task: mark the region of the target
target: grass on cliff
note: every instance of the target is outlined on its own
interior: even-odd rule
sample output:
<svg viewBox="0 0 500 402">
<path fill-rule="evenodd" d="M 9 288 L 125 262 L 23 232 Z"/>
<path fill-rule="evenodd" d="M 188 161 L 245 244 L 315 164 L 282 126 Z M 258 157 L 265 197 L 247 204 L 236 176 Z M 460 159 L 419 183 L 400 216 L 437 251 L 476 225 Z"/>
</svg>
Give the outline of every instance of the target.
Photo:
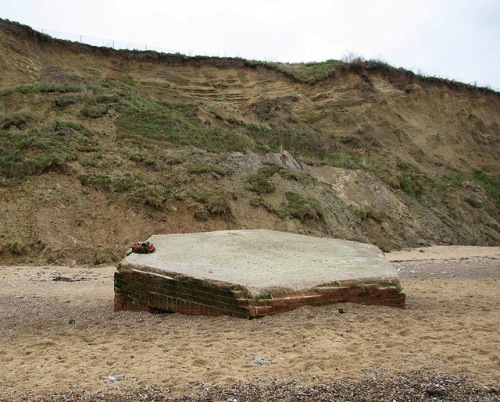
<svg viewBox="0 0 500 402">
<path fill-rule="evenodd" d="M 157 145 L 162 144 L 174 146 L 192 146 L 214 152 L 220 152 L 243 151 L 251 147 L 251 142 L 249 138 L 233 130 L 214 127 L 204 125 L 197 117 L 197 106 L 189 103 L 182 104 L 162 103 L 141 95 L 136 95 L 118 106 L 120 116 L 117 120 L 117 131 L 119 139 L 139 145 L 145 145 L 152 144 Z"/>
<path fill-rule="evenodd" d="M 13 93 L 26 94 L 49 93 L 64 93 L 79 92 L 83 89 L 80 85 L 64 83 L 34 83 L 36 84 L 18 86 L 14 88 L 8 89 L 3 90 L 0 94 L 4 96 Z"/>
<path fill-rule="evenodd" d="M 247 183 L 247 189 L 260 195 L 273 193 L 276 189 L 276 186 L 272 180 L 272 177 L 276 174 L 284 179 L 298 182 L 305 186 L 315 183 L 315 180 L 309 173 L 292 170 L 284 167 L 284 166 L 272 163 L 273 164 L 267 164 L 259 168 L 255 174 L 248 175 L 245 179 Z"/>
<path fill-rule="evenodd" d="M 35 129 L 18 132 L 6 131 L 0 131 L 0 175 L 7 178 L 17 179 L 32 175 L 39 175 L 52 168 L 58 168 L 63 169 L 69 161 L 75 160 L 79 152 L 79 148 L 89 146 L 94 140 L 89 139 L 89 133 L 81 124 L 69 122 L 56 122 L 49 126 L 39 129 Z"/>
<path fill-rule="evenodd" d="M 288 192 L 285 194 L 287 202 L 284 207 L 283 214 L 291 216 L 298 219 L 302 222 L 309 220 L 319 220 L 323 219 L 324 215 L 323 209 L 318 201 L 312 198 L 293 192 Z"/>
<path fill-rule="evenodd" d="M 328 60 L 324 62 L 296 63 L 268 62 L 264 62 L 263 64 L 267 65 L 296 79 L 303 82 L 314 82 L 324 78 L 332 74 L 343 62 L 339 60 Z"/>
<path fill-rule="evenodd" d="M 186 190 L 185 195 L 189 197 L 202 204 L 206 210 L 210 215 L 214 216 L 231 217 L 231 212 L 228 195 L 224 191 L 218 190 L 209 190 L 198 188 L 190 188 Z"/>
<path fill-rule="evenodd" d="M 263 207 L 264 209 L 280 218 L 291 217 L 298 219 L 303 223 L 310 221 L 324 221 L 324 211 L 319 201 L 313 198 L 294 192 L 286 192 L 285 195 L 286 200 L 281 206 L 277 208 L 267 201 L 261 196 L 250 199 L 250 204 L 254 207 Z"/>
<path fill-rule="evenodd" d="M 414 166 L 402 163 L 392 167 L 390 160 L 370 162 L 365 151 L 370 145 L 376 153 L 380 151 L 380 144 L 373 143 L 373 139 L 348 135 L 338 137 L 326 136 L 304 123 L 291 118 L 289 107 L 296 100 L 292 97 L 286 100 L 264 100 L 252 106 L 254 112 L 260 119 L 260 123 L 246 121 L 241 117 L 226 116 L 199 103 L 179 101 L 161 101 L 141 93 L 139 86 L 128 87 L 122 82 L 112 83 L 81 82 L 77 84 L 49 84 L 43 83 L 21 86 L 2 91 L 1 95 L 5 97 L 5 106 L 0 117 L 0 176 L 12 180 L 40 174 L 52 169 L 67 170 L 68 163 L 77 159 L 85 170 L 85 183 L 114 194 L 128 193 L 127 199 L 162 209 L 169 195 L 168 188 L 155 185 L 151 179 L 142 179 L 119 190 L 120 182 L 109 169 L 122 160 L 132 161 L 152 172 L 165 173 L 172 165 L 183 162 L 175 158 L 171 160 L 162 149 L 175 148 L 196 148 L 218 153 L 250 150 L 261 153 L 286 149 L 296 158 L 310 164 L 328 165 L 341 168 L 366 170 L 394 188 L 400 189 L 413 198 L 422 198 L 424 194 L 444 193 L 448 187 L 460 188 L 463 181 L 470 180 L 477 182 L 491 201 L 499 205 L 499 181 L 484 171 L 450 172 L 448 178 L 432 180 Z M 101 138 L 78 123 L 61 121 L 52 123 L 46 122 L 29 109 L 9 113 L 9 96 L 32 96 L 37 94 L 47 98 L 47 104 L 54 110 L 73 114 L 84 122 L 102 118 L 108 114 L 116 117 L 116 138 L 103 149 Z M 266 166 L 246 178 L 247 188 L 259 195 L 272 193 L 277 189 L 272 177 L 276 173 L 282 178 L 308 185 L 314 182 L 310 175 L 274 166 Z M 276 67 L 301 76 L 302 80 L 315 80 L 342 67 L 344 62 L 329 61 L 324 63 L 286 64 L 274 63 Z M 187 175 L 211 174 L 225 177 L 230 171 L 220 166 L 208 163 L 192 162 L 187 167 Z M 214 126 L 203 124 L 199 117 L 200 107 L 224 124 Z M 222 207 L 209 207 L 214 211 L 221 210 L 226 213 L 227 207 L 221 202 Z"/>
<path fill-rule="evenodd" d="M 481 185 L 485 192 L 492 201 L 498 206 L 500 205 L 500 179 L 488 174 L 482 170 L 475 170 L 473 174 L 473 179 Z"/>
<path fill-rule="evenodd" d="M 125 195 L 127 200 L 142 205 L 147 205 L 157 209 L 163 209 L 170 195 L 171 191 L 170 187 L 166 186 L 165 184 L 152 182 L 146 182 L 138 175 L 126 173 L 98 174 L 91 173 L 78 176 L 78 177 L 83 186 L 90 186 L 97 190 L 105 191 L 116 196 L 121 195 Z"/>
</svg>

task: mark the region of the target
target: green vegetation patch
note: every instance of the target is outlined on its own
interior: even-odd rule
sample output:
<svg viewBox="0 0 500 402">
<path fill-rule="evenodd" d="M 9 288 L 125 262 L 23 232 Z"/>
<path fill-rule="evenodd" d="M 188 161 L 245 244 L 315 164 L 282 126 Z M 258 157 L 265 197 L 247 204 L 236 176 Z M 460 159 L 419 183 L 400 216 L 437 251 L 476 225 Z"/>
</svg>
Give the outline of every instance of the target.
<svg viewBox="0 0 500 402">
<path fill-rule="evenodd" d="M 382 222 L 388 218 L 388 215 L 382 210 L 374 206 L 364 206 L 360 207 L 348 207 L 360 221 L 371 220 L 378 222 Z"/>
<path fill-rule="evenodd" d="M 128 194 L 128 198 L 138 204 L 148 205 L 158 210 L 163 209 L 169 197 L 171 190 L 167 187 L 161 184 L 145 184 L 136 187 Z"/>
<path fill-rule="evenodd" d="M 114 92 L 110 92 L 108 93 L 103 93 L 95 95 L 96 96 L 92 98 L 96 104 L 112 104 L 120 102 L 121 98 L 118 93 Z"/>
<path fill-rule="evenodd" d="M 66 94 L 68 95 L 63 95 L 54 99 L 53 98 L 52 105 L 55 107 L 59 109 L 63 109 L 70 105 L 75 104 L 81 101 L 82 99 L 81 95 L 75 94 Z"/>
<path fill-rule="evenodd" d="M 232 172 L 229 169 L 225 167 L 208 163 L 198 162 L 197 163 L 193 163 L 189 165 L 187 169 L 189 174 L 202 174 L 213 173 L 220 176 L 225 176 Z"/>
<path fill-rule="evenodd" d="M 251 141 L 251 148 L 257 150 L 267 152 L 271 151 L 278 152 L 280 148 L 279 138 L 275 129 L 267 125 L 254 123 L 248 123 L 242 120 L 232 117 L 226 118 L 215 111 L 210 112 L 218 119 L 226 122 L 243 129 L 245 133 Z"/>
<path fill-rule="evenodd" d="M 297 193 L 291 192 L 285 193 L 287 201 L 284 210 L 284 215 L 288 215 L 298 219 L 303 223 L 309 220 L 319 220 L 323 219 L 324 214 L 322 209 L 318 201 L 314 199 L 307 197 Z"/>
<path fill-rule="evenodd" d="M 82 110 L 81 112 L 83 116 L 91 118 L 99 118 L 104 116 L 108 111 L 108 105 L 106 104 L 86 104 Z"/>
<path fill-rule="evenodd" d="M 311 83 L 332 75 L 339 66 L 343 64 L 343 62 L 339 60 L 328 60 L 324 62 L 298 63 L 265 62 L 253 62 L 256 64 L 262 64 L 273 68 L 300 81 Z"/>
<path fill-rule="evenodd" d="M 94 155 L 91 157 L 81 160 L 80 163 L 82 166 L 87 167 L 105 168 L 109 167 L 109 165 L 108 158 L 104 155 L 99 153 L 99 154 Z"/>
<path fill-rule="evenodd" d="M 19 179 L 26 176 L 42 174 L 51 168 L 65 170 L 68 162 L 75 159 L 77 155 L 77 147 L 82 146 L 87 146 L 91 144 L 89 134 L 81 124 L 69 122 L 56 122 L 51 126 L 36 130 L 31 130 L 14 133 L 0 130 L 0 175 L 9 178 Z"/>
<path fill-rule="evenodd" d="M 265 194 L 273 193 L 276 189 L 276 185 L 271 181 L 269 177 L 259 173 L 255 174 L 247 175 L 246 180 L 248 184 L 248 189 L 260 195 Z"/>
<path fill-rule="evenodd" d="M 396 166 L 397 172 L 392 179 L 392 173 L 385 167 L 381 167 L 376 165 L 370 165 L 370 168 L 378 177 L 387 182 L 394 188 L 403 190 L 408 196 L 416 198 L 420 198 L 424 192 L 424 188 L 433 182 L 423 173 L 420 170 L 417 166 L 397 158 Z"/>
<path fill-rule="evenodd" d="M 475 170 L 473 174 L 475 181 L 479 183 L 485 192 L 492 201 L 496 204 L 500 204 L 500 179 L 492 176 L 488 174 L 481 170 Z"/>
<path fill-rule="evenodd" d="M 153 155 L 149 153 L 142 153 L 135 152 L 126 154 L 126 157 L 130 160 L 140 164 L 154 171 L 163 171 L 163 162 L 167 163 L 164 161 L 160 160 Z"/>
<path fill-rule="evenodd" d="M 271 179 L 272 175 L 279 174 L 283 179 L 296 181 L 306 185 L 313 184 L 315 180 L 311 175 L 306 172 L 299 172 L 274 163 L 266 164 L 258 169 L 257 173 L 248 175 L 245 180 L 248 184 L 248 189 L 260 195 L 272 193 L 276 190 L 276 186 Z"/>
<path fill-rule="evenodd" d="M 2 94 L 8 94 L 13 93 L 26 94 L 49 93 L 60 93 L 79 92 L 83 89 L 80 85 L 65 83 L 34 83 L 36 84 L 18 86 L 14 88 L 2 91 Z"/>
<path fill-rule="evenodd" d="M 129 100 L 120 104 L 118 108 L 121 114 L 117 122 L 117 131 L 120 138 L 129 139 L 142 144 L 166 143 L 172 146 L 189 146 L 216 152 L 242 151 L 251 147 L 251 141 L 245 136 L 233 130 L 207 126 L 201 123 L 197 116 L 195 105 L 187 104 L 163 104 L 151 98 L 135 95 Z"/>
<path fill-rule="evenodd" d="M 145 183 L 139 176 L 126 173 L 100 174 L 83 174 L 78 177 L 83 186 L 91 186 L 97 190 L 107 191 L 112 194 L 125 196 L 127 200 L 140 205 L 147 205 L 158 209 L 162 209 L 170 195 L 170 189 L 162 184 L 154 183 Z"/>
<path fill-rule="evenodd" d="M 16 127 L 18 129 L 23 129 L 29 122 L 33 121 L 38 120 L 36 116 L 31 112 L 26 110 L 16 112 L 7 114 L 0 116 L 0 129 L 8 129 L 12 127 Z"/>
<path fill-rule="evenodd" d="M 201 189 L 192 189 L 187 191 L 187 195 L 192 198 L 196 201 L 202 203 L 206 209 L 211 215 L 222 216 L 228 217 L 231 216 L 231 212 L 229 204 L 229 200 L 227 194 L 223 191 L 216 190 L 212 191 Z"/>
<path fill-rule="evenodd" d="M 135 86 L 136 84 L 136 80 L 132 77 L 128 75 L 124 76 L 121 79 L 123 82 L 129 85 Z"/>
<path fill-rule="evenodd" d="M 407 172 L 399 177 L 399 187 L 407 194 L 412 197 L 418 198 L 422 195 L 424 187 L 421 182 L 419 174 L 414 172 Z"/>
<path fill-rule="evenodd" d="M 273 193 L 276 189 L 276 185 L 271 181 L 271 177 L 275 174 L 281 171 L 284 168 L 274 163 L 264 165 L 258 169 L 257 173 L 248 175 L 246 178 L 248 185 L 248 189 L 260 195 L 265 194 Z"/>
</svg>

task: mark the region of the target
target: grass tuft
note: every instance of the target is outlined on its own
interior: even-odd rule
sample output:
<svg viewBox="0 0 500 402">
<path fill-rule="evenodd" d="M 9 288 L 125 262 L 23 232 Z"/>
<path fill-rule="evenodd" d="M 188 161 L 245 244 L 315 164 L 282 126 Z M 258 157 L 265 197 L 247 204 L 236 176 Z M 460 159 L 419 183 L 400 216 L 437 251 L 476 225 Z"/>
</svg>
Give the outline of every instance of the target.
<svg viewBox="0 0 500 402">
<path fill-rule="evenodd" d="M 91 173 L 77 176 L 83 186 L 90 186 L 99 191 L 105 191 L 115 196 L 124 195 L 128 201 L 141 205 L 147 205 L 159 210 L 163 209 L 170 195 L 170 188 L 160 184 L 143 182 L 141 178 L 137 175 L 117 173 L 111 174 L 99 174 Z"/>
<path fill-rule="evenodd" d="M 81 112 L 83 116 L 96 119 L 97 118 L 103 117 L 108 111 L 108 105 L 104 104 L 86 104 L 82 110 Z"/>
<path fill-rule="evenodd" d="M 78 85 L 65 83 L 34 83 L 36 84 L 18 86 L 14 88 L 2 91 L 2 95 L 7 95 L 12 93 L 27 94 L 50 93 L 63 93 L 78 92 L 82 91 L 82 87 Z"/>
<path fill-rule="evenodd" d="M 200 189 L 193 189 L 189 191 L 186 194 L 196 201 L 202 203 L 210 215 L 227 217 L 231 216 L 231 212 L 228 198 L 226 193 L 222 191 L 211 191 Z"/>
<path fill-rule="evenodd" d="M 324 214 L 322 209 L 318 201 L 314 199 L 307 197 L 297 193 L 292 192 L 288 192 L 284 195 L 286 195 L 287 202 L 284 209 L 284 215 L 288 215 L 298 219 L 303 223 L 309 220 L 319 220 L 323 219 Z"/>
</svg>

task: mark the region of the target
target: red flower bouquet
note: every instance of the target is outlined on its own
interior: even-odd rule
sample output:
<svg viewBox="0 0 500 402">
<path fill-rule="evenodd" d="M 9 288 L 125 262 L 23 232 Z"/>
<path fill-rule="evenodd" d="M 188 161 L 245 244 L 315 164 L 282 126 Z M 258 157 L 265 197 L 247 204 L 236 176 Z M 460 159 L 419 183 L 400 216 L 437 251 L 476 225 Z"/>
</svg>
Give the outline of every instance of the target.
<svg viewBox="0 0 500 402">
<path fill-rule="evenodd" d="M 152 253 L 155 251 L 155 247 L 150 243 L 148 241 L 144 242 L 138 242 L 132 245 L 131 250 L 132 253 L 146 254 Z"/>
</svg>

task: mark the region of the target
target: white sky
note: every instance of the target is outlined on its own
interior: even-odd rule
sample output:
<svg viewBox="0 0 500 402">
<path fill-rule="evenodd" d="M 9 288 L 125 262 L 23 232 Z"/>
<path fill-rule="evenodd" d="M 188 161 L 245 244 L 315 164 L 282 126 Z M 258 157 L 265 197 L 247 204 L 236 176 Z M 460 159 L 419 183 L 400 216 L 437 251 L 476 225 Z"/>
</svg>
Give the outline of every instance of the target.
<svg viewBox="0 0 500 402">
<path fill-rule="evenodd" d="M 35 28 L 88 36 L 147 45 L 189 55 L 233 56 L 259 60 L 290 62 L 322 61 L 330 59 L 339 59 L 353 52 L 368 59 L 378 58 L 396 67 L 403 67 L 417 72 L 500 89 L 500 0 L 174 0 L 0 0 L 0 17 L 25 24 Z"/>
</svg>

